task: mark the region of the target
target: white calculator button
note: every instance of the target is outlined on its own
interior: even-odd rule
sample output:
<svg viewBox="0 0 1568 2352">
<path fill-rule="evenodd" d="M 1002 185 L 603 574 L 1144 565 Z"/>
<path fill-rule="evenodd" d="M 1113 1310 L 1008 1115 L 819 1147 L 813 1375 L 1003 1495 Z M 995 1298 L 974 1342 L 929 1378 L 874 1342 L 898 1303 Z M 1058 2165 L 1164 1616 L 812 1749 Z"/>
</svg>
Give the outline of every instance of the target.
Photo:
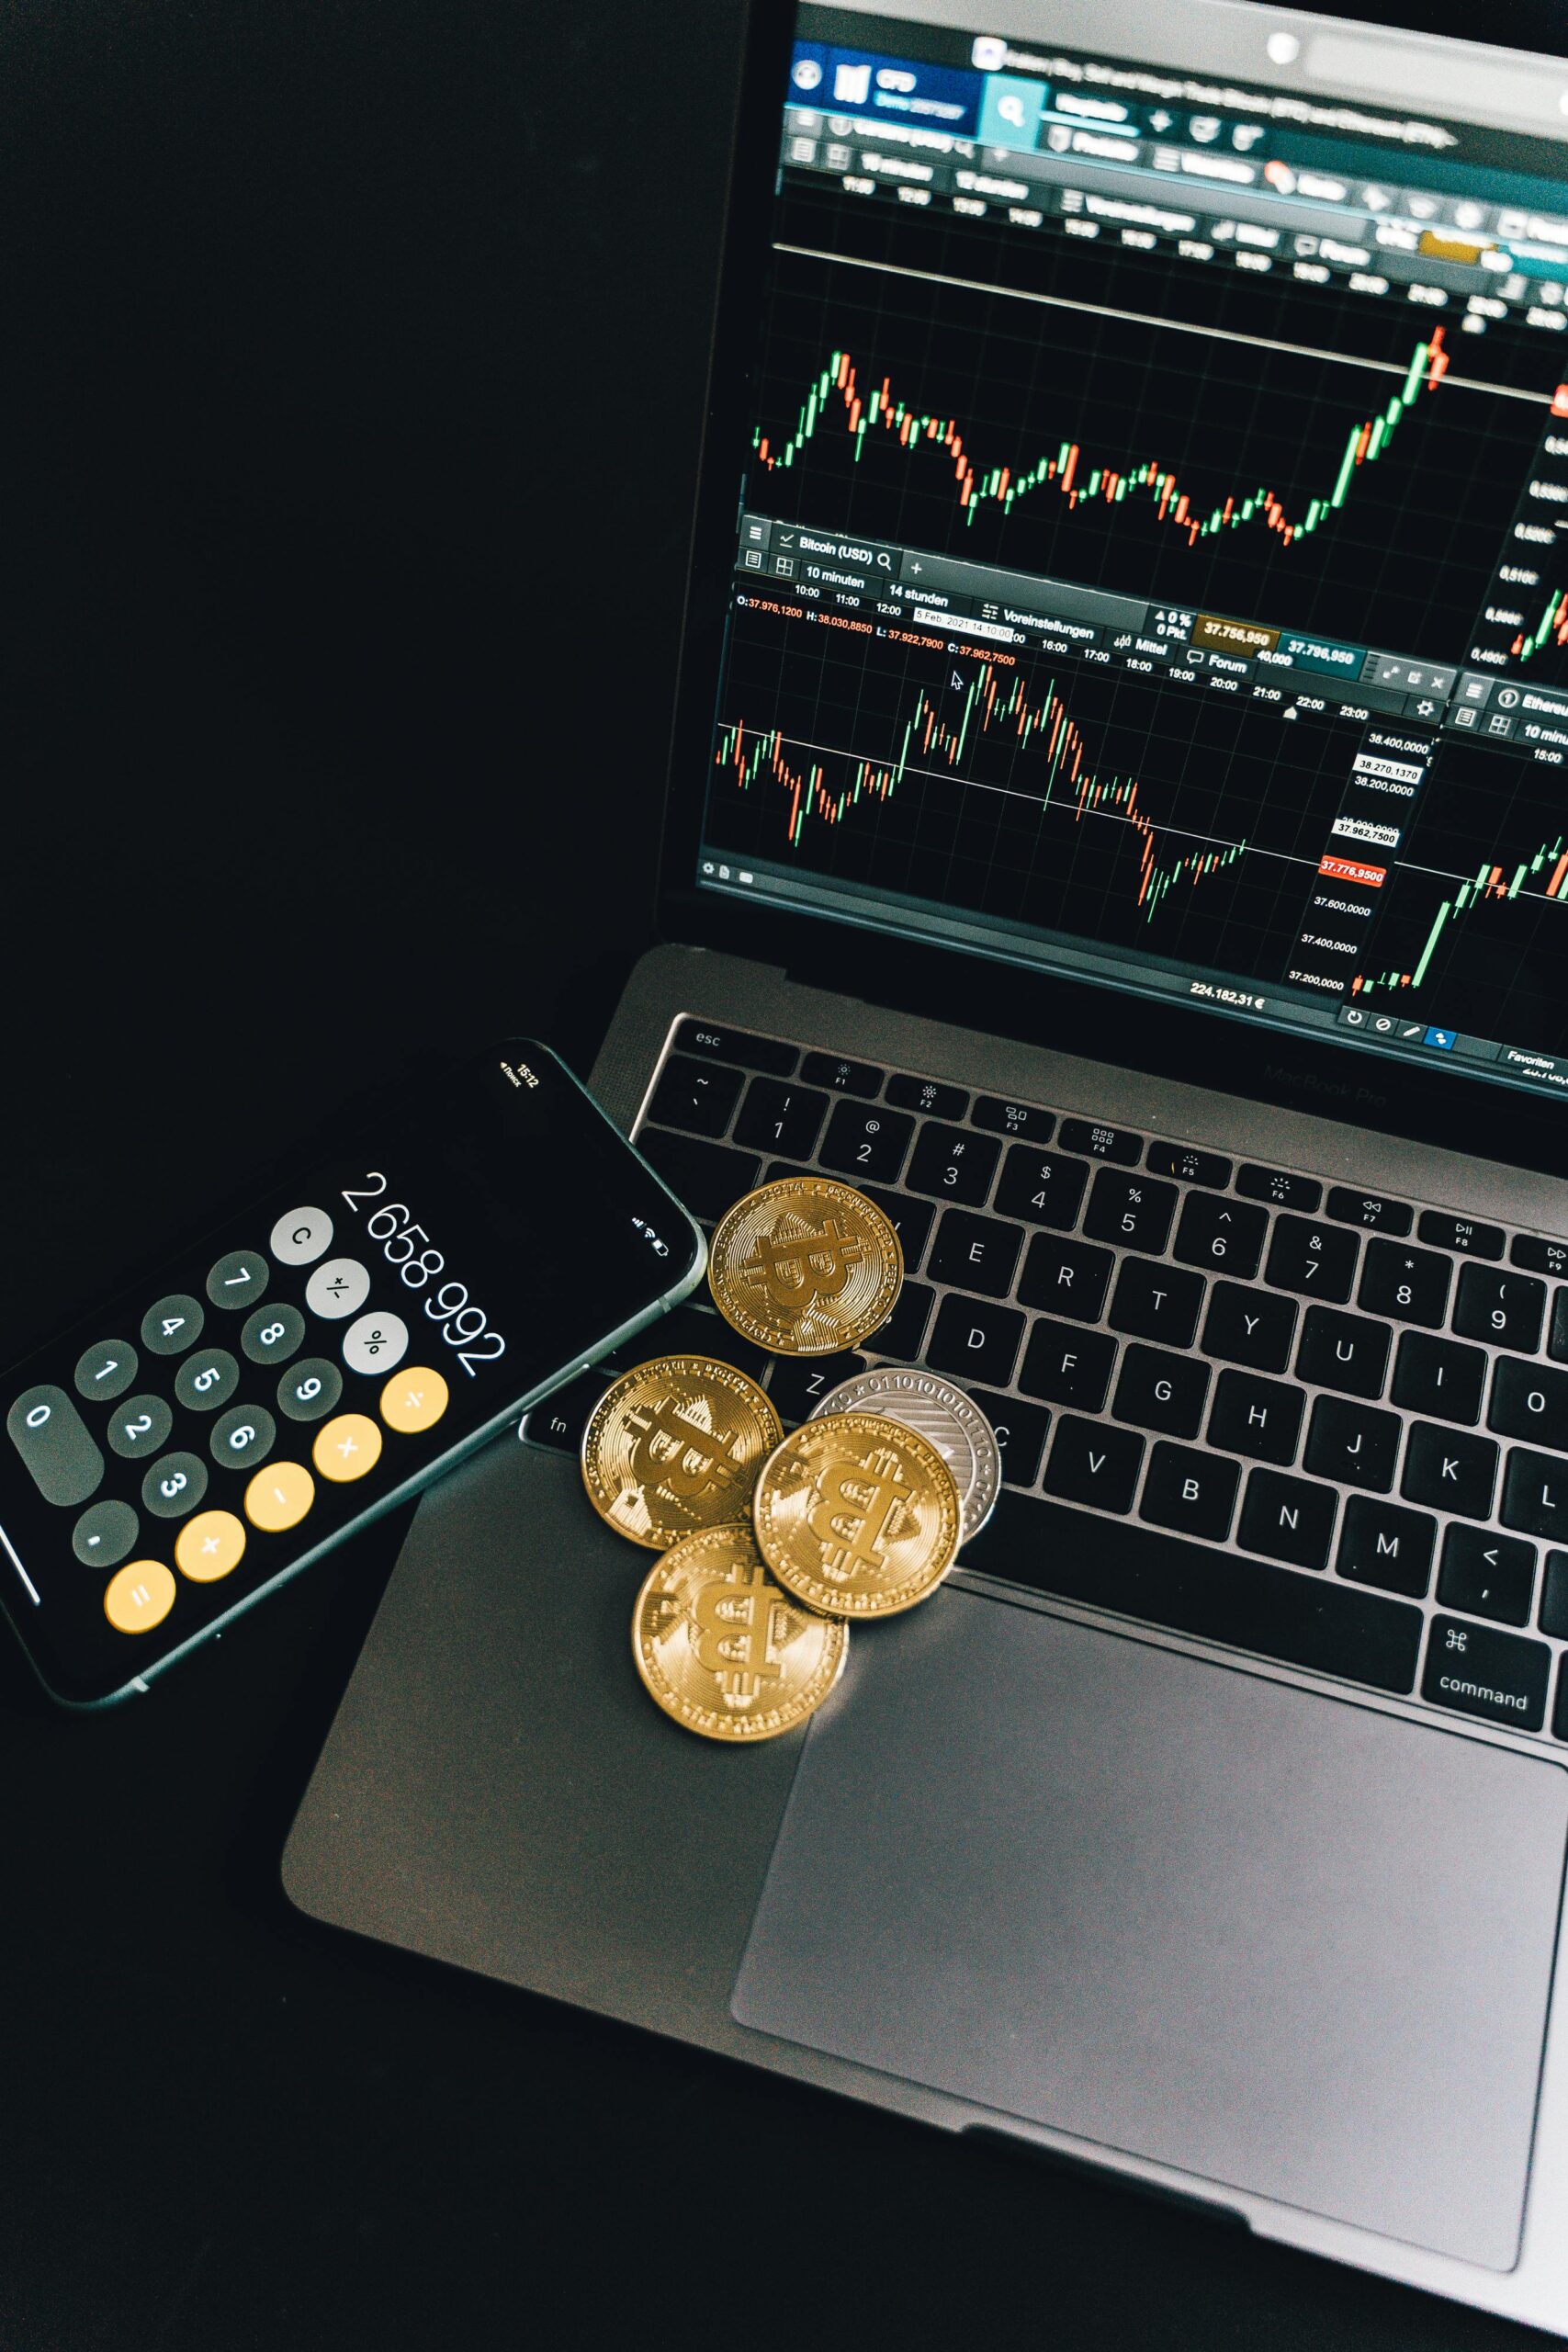
<svg viewBox="0 0 1568 2352">
<path fill-rule="evenodd" d="M 269 1239 L 273 1258 L 287 1265 L 308 1265 L 321 1256 L 332 1242 L 333 1228 L 331 1217 L 320 1208 L 302 1206 L 291 1209 L 276 1221 Z"/>
<path fill-rule="evenodd" d="M 313 1271 L 307 1286 L 306 1304 L 310 1312 L 323 1318 L 340 1319 L 359 1312 L 367 1297 L 370 1283 L 369 1271 L 358 1261 L 344 1256 L 325 1261 Z"/>
<path fill-rule="evenodd" d="M 395 1314 L 369 1314 L 360 1316 L 350 1327 L 344 1339 L 343 1354 L 345 1364 L 353 1371 L 367 1374 L 390 1372 L 401 1362 L 407 1351 L 409 1335 L 406 1324 Z"/>
<path fill-rule="evenodd" d="M 136 1351 L 126 1341 L 112 1339 L 96 1343 L 82 1353 L 75 1369 L 74 1381 L 78 1395 L 90 1401 L 116 1399 L 132 1385 L 139 1365 Z"/>
</svg>

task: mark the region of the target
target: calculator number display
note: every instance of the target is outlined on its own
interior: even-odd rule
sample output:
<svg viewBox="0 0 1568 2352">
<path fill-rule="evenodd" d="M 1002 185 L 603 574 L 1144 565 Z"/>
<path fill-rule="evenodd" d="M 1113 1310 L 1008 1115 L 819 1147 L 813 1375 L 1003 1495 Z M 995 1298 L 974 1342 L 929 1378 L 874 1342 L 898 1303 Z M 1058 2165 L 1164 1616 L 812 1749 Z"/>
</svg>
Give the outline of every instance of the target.
<svg viewBox="0 0 1568 2352">
<path fill-rule="evenodd" d="M 490 1326 L 487 1309 L 470 1303 L 468 1288 L 457 1281 L 440 1279 L 446 1272 L 445 1256 L 431 1245 L 428 1233 L 405 1204 L 383 1198 L 389 1187 L 383 1171 L 367 1170 L 362 1186 L 342 1188 L 342 1197 L 355 1215 L 364 1215 L 367 1237 L 379 1245 L 384 1258 L 410 1291 L 427 1293 L 423 1302 L 426 1317 L 436 1326 L 468 1375 L 474 1376 L 478 1365 L 495 1362 L 505 1352 L 505 1340 Z M 362 1204 L 372 1202 L 377 1205 L 367 1210 Z"/>
</svg>

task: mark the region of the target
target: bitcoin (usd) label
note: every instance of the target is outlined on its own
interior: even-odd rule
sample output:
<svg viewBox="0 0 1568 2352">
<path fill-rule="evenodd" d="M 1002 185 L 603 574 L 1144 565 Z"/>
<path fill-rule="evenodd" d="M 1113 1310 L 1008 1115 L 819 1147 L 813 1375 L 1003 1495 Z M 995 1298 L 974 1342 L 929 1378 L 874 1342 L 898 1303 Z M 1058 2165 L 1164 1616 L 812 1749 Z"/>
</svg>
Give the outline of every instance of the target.
<svg viewBox="0 0 1568 2352">
<path fill-rule="evenodd" d="M 709 1281 L 716 1305 L 735 1329 L 772 1351 L 806 1357 L 852 1348 L 867 1339 L 890 1315 L 903 1282 L 903 1260 L 897 1231 L 884 1213 L 853 1188 L 825 1177 L 779 1179 L 745 1197 L 728 1212 L 716 1229 L 710 1249 Z"/>
<path fill-rule="evenodd" d="M 634 1541 L 663 1551 L 693 1531 L 747 1519 L 756 1472 L 783 1435 L 782 1422 L 765 1393 L 744 1374 L 721 1363 L 698 1357 L 671 1356 L 639 1365 L 612 1385 L 594 1410 L 584 1431 L 581 1457 L 584 1484 L 594 1507 L 610 1526 Z"/>
<path fill-rule="evenodd" d="M 632 1645 L 637 1673 L 660 1707 L 688 1730 L 723 1742 L 747 1743 L 771 1738 L 804 1722 L 827 1697 L 841 1672 L 847 1650 L 848 1627 L 804 1608 L 770 1577 L 748 1526 L 728 1525 L 694 1532 L 655 1563 L 639 1592 L 633 1614 Z"/>
<path fill-rule="evenodd" d="M 783 1442 L 762 1465 L 752 1507 L 758 1545 L 770 1570 L 783 1586 L 812 1609 L 855 1620 L 895 1613 L 923 1600 L 944 1577 L 957 1552 L 961 1531 L 960 1498 L 952 1472 L 933 1444 L 918 1431 L 873 1412 L 853 1411 L 808 1421 Z"/>
</svg>

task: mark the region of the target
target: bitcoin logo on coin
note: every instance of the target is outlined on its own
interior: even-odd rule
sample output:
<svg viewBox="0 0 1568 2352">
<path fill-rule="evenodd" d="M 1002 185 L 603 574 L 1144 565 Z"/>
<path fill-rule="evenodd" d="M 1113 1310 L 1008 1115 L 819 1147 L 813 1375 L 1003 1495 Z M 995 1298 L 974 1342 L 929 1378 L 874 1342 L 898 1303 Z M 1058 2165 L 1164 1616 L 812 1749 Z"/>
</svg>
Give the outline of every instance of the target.
<svg viewBox="0 0 1568 2352">
<path fill-rule="evenodd" d="M 716 1306 L 734 1329 L 774 1352 L 806 1356 L 854 1347 L 878 1328 L 892 1310 L 904 1277 L 901 1249 L 892 1222 L 863 1194 L 829 1178 L 804 1176 L 777 1181 L 750 1194 L 729 1210 L 716 1229 L 710 1248 L 709 1281 Z"/>
<path fill-rule="evenodd" d="M 739 1272 L 747 1286 L 761 1286 L 772 1306 L 785 1313 L 794 1313 L 817 1302 L 833 1299 L 841 1295 L 864 1254 L 863 1244 L 852 1236 L 840 1234 L 830 1214 L 819 1228 L 784 1238 L 770 1233 L 756 1239 Z"/>
<path fill-rule="evenodd" d="M 978 1406 L 952 1382 L 921 1368 L 887 1364 L 850 1376 L 818 1403 L 810 1418 L 818 1419 L 856 1409 L 881 1415 L 918 1430 L 933 1443 L 952 1471 L 960 1498 L 963 1537 L 965 1542 L 978 1532 L 990 1515 L 1002 1483 L 1002 1458 L 997 1433 Z"/>
<path fill-rule="evenodd" d="M 770 1577 L 749 1527 L 727 1525 L 694 1532 L 671 1547 L 654 1566 L 641 1588 L 633 1613 L 632 1645 L 638 1674 L 658 1704 L 683 1726 L 708 1738 L 744 1743 L 773 1737 L 807 1719 L 838 1681 L 847 1650 L 847 1627 L 803 1608 Z"/>
<path fill-rule="evenodd" d="M 831 1462 L 821 1473 L 814 1500 L 807 1515 L 807 1526 L 822 1548 L 822 1574 L 835 1584 L 843 1585 L 857 1574 L 877 1577 L 886 1566 L 889 1546 L 913 1525 L 909 1489 L 896 1458 L 884 1448 L 860 1459 Z"/>
<path fill-rule="evenodd" d="M 773 1576 L 807 1606 L 845 1617 L 863 1618 L 896 1613 L 923 1600 L 945 1576 L 956 1554 L 961 1530 L 959 1496 L 952 1473 L 937 1449 L 919 1432 L 871 1412 L 849 1412 L 807 1422 L 778 1447 L 762 1466 L 752 1503 L 758 1545 Z"/>
<path fill-rule="evenodd" d="M 597 1511 L 617 1532 L 661 1551 L 693 1531 L 744 1518 L 757 1469 L 782 1435 L 782 1423 L 763 1390 L 733 1367 L 702 1357 L 668 1357 L 637 1367 L 615 1383 L 602 1398 L 584 1431 L 581 1458 L 584 1484 Z"/>
</svg>

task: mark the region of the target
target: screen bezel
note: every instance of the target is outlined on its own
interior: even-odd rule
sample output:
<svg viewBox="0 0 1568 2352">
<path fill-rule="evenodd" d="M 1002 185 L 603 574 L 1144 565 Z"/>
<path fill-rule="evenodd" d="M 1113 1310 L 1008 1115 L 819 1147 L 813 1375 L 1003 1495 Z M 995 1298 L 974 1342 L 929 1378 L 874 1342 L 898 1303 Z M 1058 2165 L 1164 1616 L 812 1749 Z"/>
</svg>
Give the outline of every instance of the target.
<svg viewBox="0 0 1568 2352">
<path fill-rule="evenodd" d="M 730 159 L 730 192 L 716 306 L 658 888 L 661 935 L 783 967 L 791 977 L 897 1009 L 1048 1048 L 1069 1041 L 1073 1053 L 1213 1089 L 1219 1062 L 1226 1091 L 1472 1154 L 1481 1135 L 1488 1159 L 1557 1173 L 1568 1147 L 1562 1104 L 1446 1064 L 1433 1069 L 1365 1046 L 1312 1038 L 1184 1001 L 1170 1004 L 1103 984 L 1077 981 L 936 941 L 919 941 L 774 904 L 731 899 L 698 886 L 696 876 L 727 617 L 733 584 L 739 490 L 748 450 L 783 102 L 797 12 L 773 0 L 749 0 Z"/>
</svg>

